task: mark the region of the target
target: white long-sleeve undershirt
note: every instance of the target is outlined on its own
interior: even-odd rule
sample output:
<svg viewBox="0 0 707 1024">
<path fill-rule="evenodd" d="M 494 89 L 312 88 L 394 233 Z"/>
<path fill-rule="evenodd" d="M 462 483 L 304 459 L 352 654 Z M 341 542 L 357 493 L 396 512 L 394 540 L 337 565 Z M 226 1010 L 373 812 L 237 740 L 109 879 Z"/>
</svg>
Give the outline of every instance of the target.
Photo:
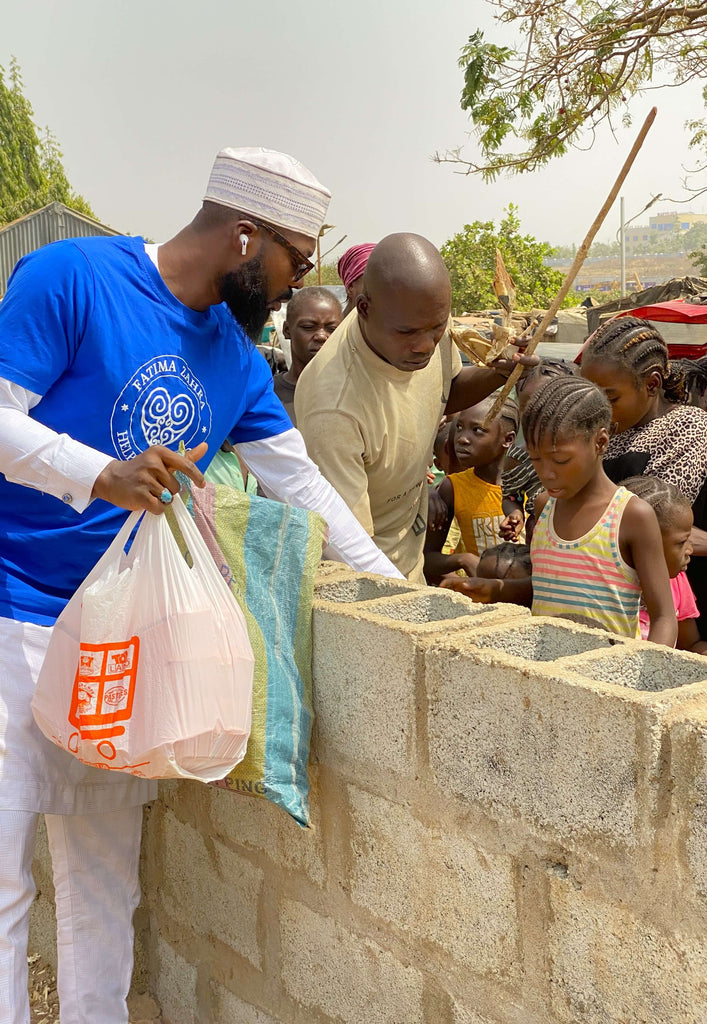
<svg viewBox="0 0 707 1024">
<path fill-rule="evenodd" d="M 29 411 L 41 401 L 40 396 L 0 377 L 0 470 L 9 481 L 43 491 L 69 504 L 79 514 L 90 504 L 94 481 L 113 458 L 79 442 L 65 434 L 59 434 L 30 417 Z M 358 571 L 366 571 L 402 579 L 401 574 L 376 546 L 333 487 L 325 480 L 307 454 L 301 434 L 294 428 L 279 435 L 236 445 L 237 450 L 269 496 L 290 504 L 320 513 L 329 525 L 329 543 L 326 556 L 345 562 Z"/>
<path fill-rule="evenodd" d="M 374 543 L 335 489 L 322 475 L 316 465 L 307 454 L 303 438 L 299 431 L 294 428 L 279 435 L 261 440 L 236 444 L 236 449 L 267 495 L 297 507 L 319 512 L 329 525 L 329 543 L 325 553 L 327 557 L 347 563 L 359 571 L 365 571 L 403 579 L 401 574 Z"/>
<path fill-rule="evenodd" d="M 40 396 L 0 377 L 0 470 L 8 481 L 43 491 L 69 503 L 76 512 L 83 512 L 91 501 L 92 489 L 98 475 L 114 459 L 64 434 L 59 434 L 29 416 L 29 411 L 41 401 Z"/>
</svg>

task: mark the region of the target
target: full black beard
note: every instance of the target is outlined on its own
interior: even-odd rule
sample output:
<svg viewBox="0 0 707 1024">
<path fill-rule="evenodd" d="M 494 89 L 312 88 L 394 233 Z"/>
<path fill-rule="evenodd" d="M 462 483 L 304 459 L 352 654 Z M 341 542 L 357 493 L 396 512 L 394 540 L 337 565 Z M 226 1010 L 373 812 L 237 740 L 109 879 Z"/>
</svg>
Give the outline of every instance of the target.
<svg viewBox="0 0 707 1024">
<path fill-rule="evenodd" d="M 226 303 L 232 315 L 254 343 L 259 343 L 267 320 L 270 314 L 267 292 L 267 283 L 263 268 L 262 257 L 254 257 L 236 270 L 223 275 L 220 282 L 222 301 Z"/>
</svg>

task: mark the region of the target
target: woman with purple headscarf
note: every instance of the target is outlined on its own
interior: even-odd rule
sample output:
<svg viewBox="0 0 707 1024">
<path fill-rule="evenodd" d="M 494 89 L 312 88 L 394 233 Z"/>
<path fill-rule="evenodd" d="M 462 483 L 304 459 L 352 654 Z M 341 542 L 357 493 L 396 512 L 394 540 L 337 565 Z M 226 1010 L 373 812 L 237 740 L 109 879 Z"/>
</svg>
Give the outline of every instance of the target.
<svg viewBox="0 0 707 1024">
<path fill-rule="evenodd" d="M 362 279 L 370 254 L 375 247 L 375 243 L 363 243 L 349 248 L 342 256 L 338 262 L 337 269 L 340 278 L 345 286 L 347 301 L 343 313 L 344 318 L 355 306 L 357 297 L 362 291 Z"/>
</svg>

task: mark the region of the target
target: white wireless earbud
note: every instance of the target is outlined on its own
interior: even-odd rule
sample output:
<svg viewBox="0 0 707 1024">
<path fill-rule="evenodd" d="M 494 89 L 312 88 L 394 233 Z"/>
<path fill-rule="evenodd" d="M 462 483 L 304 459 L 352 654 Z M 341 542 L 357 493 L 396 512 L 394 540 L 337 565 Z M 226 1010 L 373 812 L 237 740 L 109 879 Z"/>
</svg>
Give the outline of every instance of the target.
<svg viewBox="0 0 707 1024">
<path fill-rule="evenodd" d="M 242 255 L 246 255 L 246 252 L 249 240 L 247 235 L 243 233 L 239 235 L 239 240 L 241 243 L 241 251 Z"/>
</svg>

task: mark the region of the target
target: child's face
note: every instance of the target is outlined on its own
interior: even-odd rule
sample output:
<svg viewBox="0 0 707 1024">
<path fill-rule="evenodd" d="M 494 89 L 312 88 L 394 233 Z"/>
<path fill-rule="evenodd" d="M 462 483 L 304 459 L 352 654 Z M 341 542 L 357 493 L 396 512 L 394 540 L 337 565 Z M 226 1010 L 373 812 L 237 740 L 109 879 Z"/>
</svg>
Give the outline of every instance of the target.
<svg viewBox="0 0 707 1024">
<path fill-rule="evenodd" d="M 580 435 L 565 437 L 560 433 L 553 444 L 549 437 L 536 446 L 527 442 L 528 455 L 541 482 L 552 498 L 567 500 L 571 499 L 585 487 L 597 472 L 597 464 L 601 462 L 609 441 L 608 431 L 602 427 L 590 436 Z"/>
<path fill-rule="evenodd" d="M 616 433 L 622 433 L 641 422 L 651 409 L 660 387 L 660 376 L 656 371 L 637 384 L 634 377 L 628 372 L 619 368 L 614 364 L 605 364 L 598 361 L 584 359 L 581 368 L 582 377 L 591 381 L 604 390 L 612 408 L 612 420 Z"/>
<path fill-rule="evenodd" d="M 691 510 L 687 508 L 677 508 L 670 523 L 661 529 L 664 554 L 670 578 L 675 578 L 678 574 L 686 569 L 692 553 L 691 532 L 693 524 L 693 516 Z"/>
<path fill-rule="evenodd" d="M 454 432 L 451 439 L 459 466 L 463 470 L 473 467 L 485 466 L 497 460 L 510 446 L 515 436 L 514 431 L 508 431 L 506 422 L 499 416 L 484 429 L 483 422 L 491 406 L 491 402 L 486 401 L 458 413 L 453 428 Z"/>
</svg>

